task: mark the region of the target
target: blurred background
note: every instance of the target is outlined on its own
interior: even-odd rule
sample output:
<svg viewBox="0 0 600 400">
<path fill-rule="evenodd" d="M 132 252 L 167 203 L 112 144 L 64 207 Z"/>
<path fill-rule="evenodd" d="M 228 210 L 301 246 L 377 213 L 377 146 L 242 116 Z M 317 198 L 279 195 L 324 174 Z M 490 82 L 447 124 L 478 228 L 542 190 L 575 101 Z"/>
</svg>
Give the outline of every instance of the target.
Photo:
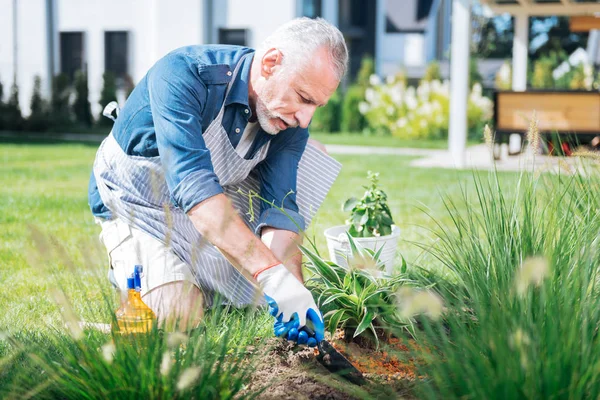
<svg viewBox="0 0 600 400">
<path fill-rule="evenodd" d="M 345 36 L 350 52 L 350 72 L 327 108 L 317 111 L 312 126 L 312 133 L 341 133 L 340 139 L 355 134 L 410 140 L 438 140 L 446 144 L 454 129 L 457 143 L 481 140 L 484 124 L 498 125 L 494 113 L 494 90 L 526 91 L 530 89 L 598 91 L 600 55 L 600 4 L 595 0 L 404 0 L 220 0 L 0 0 L 0 130 L 8 132 L 107 133 L 111 122 L 100 115 L 105 104 L 116 99 L 122 104 L 135 85 L 158 59 L 177 47 L 194 44 L 220 43 L 256 47 L 278 26 L 297 16 L 322 17 L 338 26 Z M 453 25 L 455 30 L 458 71 L 454 90 L 449 83 Z M 451 128 L 450 114 L 466 115 L 466 122 Z M 456 103 L 466 103 L 452 111 L 450 105 L 456 92 Z M 579 127 L 567 124 L 563 128 L 571 133 Z M 523 126 L 512 126 L 515 133 Z"/>
</svg>

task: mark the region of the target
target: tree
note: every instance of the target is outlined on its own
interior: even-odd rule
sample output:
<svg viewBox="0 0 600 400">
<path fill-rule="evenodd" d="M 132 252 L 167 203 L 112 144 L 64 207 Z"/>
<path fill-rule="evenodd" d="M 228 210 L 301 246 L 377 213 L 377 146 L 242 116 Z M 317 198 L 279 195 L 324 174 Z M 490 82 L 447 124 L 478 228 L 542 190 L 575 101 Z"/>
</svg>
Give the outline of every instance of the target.
<svg viewBox="0 0 600 400">
<path fill-rule="evenodd" d="M 540 42 L 542 44 L 530 51 L 531 57 L 534 60 L 547 56 L 563 53 L 570 56 L 577 48 L 581 47 L 585 49 L 587 45 L 588 33 L 574 33 L 570 31 L 569 22 L 569 17 L 530 17 L 530 43 Z"/>
<path fill-rule="evenodd" d="M 53 128 L 61 130 L 70 127 L 72 124 L 72 119 L 70 107 L 70 102 L 71 90 L 68 75 L 61 73 L 53 78 L 51 101 L 50 107 L 51 113 L 51 124 Z"/>
<path fill-rule="evenodd" d="M 1 81 L 0 82 L 0 130 L 4 129 L 3 114 L 4 110 L 3 95 L 3 85 Z"/>
<path fill-rule="evenodd" d="M 477 57 L 473 56 L 471 56 L 469 62 L 469 88 L 471 88 L 477 83 L 481 84 L 483 80 L 483 78 L 479 71 L 478 66 L 478 61 Z"/>
<path fill-rule="evenodd" d="M 73 106 L 73 111 L 77 122 L 87 127 L 91 127 L 93 120 L 89 98 L 88 81 L 86 72 L 80 70 L 75 73 L 75 100 Z"/>
<path fill-rule="evenodd" d="M 19 131 L 24 128 L 24 121 L 20 107 L 19 100 L 19 90 L 17 84 L 15 80 L 11 88 L 11 93 L 8 101 L 3 111 L 4 121 L 4 128 L 8 130 L 12 130 Z"/>
<path fill-rule="evenodd" d="M 49 121 L 48 120 L 47 104 L 42 97 L 41 92 L 41 78 L 37 74 L 34 78 L 34 85 L 30 105 L 31 112 L 26 122 L 27 130 L 39 132 L 44 131 L 48 128 Z"/>
<path fill-rule="evenodd" d="M 100 117 L 98 121 L 99 125 L 108 126 L 112 125 L 112 121 L 104 116 L 102 113 L 105 106 L 111 102 L 116 100 L 117 96 L 116 92 L 117 92 L 116 80 L 114 75 L 111 71 L 106 71 L 103 75 L 103 86 L 99 102 L 101 106 L 101 110 Z"/>
</svg>

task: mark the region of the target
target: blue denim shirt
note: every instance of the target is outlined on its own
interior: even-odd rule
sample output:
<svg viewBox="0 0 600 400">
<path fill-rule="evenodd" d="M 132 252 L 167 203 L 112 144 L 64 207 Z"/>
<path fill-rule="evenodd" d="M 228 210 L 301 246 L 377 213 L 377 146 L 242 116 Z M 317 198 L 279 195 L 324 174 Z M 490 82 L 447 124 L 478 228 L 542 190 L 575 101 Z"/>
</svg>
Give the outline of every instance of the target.
<svg viewBox="0 0 600 400">
<path fill-rule="evenodd" d="M 134 156 L 154 157 L 162 153 L 170 156 L 161 158 L 166 174 L 166 182 L 175 205 L 187 213 L 200 202 L 223 192 L 213 168 L 202 134 L 217 115 L 221 106 L 225 103 L 223 125 L 233 146 L 237 146 L 248 121 L 252 116 L 248 98 L 248 86 L 252 56 L 245 59 L 226 99 L 225 94 L 231 73 L 242 56 L 255 50 L 243 47 L 223 45 L 187 46 L 173 51 L 158 61 L 134 89 L 121 111 L 112 130 L 114 137 L 126 154 Z M 245 158 L 250 159 L 267 142 L 271 142 L 266 159 L 256 166 L 261 185 L 261 197 L 284 209 L 285 213 L 262 202 L 257 232 L 265 226 L 299 232 L 297 225 L 304 229 L 304 219 L 300 216 L 296 202 L 296 188 L 297 168 L 308 139 L 308 130 L 297 127 L 281 131 L 276 135 L 269 135 L 260 128 Z M 111 213 L 101 201 L 93 172 L 89 184 L 89 204 L 93 214 L 101 218 L 111 218 Z"/>
</svg>

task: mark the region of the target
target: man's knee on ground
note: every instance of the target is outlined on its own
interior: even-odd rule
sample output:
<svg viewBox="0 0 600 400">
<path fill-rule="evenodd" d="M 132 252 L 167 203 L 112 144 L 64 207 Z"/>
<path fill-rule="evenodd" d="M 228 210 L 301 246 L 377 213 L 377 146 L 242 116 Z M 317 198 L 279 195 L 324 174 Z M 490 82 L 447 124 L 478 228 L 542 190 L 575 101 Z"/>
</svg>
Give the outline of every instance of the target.
<svg viewBox="0 0 600 400">
<path fill-rule="evenodd" d="M 308 141 L 308 143 L 320 150 L 326 154 L 328 154 L 325 145 L 318 141 L 314 139 L 309 138 Z"/>
<path fill-rule="evenodd" d="M 157 316 L 159 325 L 170 331 L 175 330 L 186 331 L 195 328 L 201 321 L 203 314 L 204 299 L 201 290 L 189 281 L 177 281 L 162 285 L 151 290 L 142 296 L 142 300 L 154 311 Z"/>
</svg>

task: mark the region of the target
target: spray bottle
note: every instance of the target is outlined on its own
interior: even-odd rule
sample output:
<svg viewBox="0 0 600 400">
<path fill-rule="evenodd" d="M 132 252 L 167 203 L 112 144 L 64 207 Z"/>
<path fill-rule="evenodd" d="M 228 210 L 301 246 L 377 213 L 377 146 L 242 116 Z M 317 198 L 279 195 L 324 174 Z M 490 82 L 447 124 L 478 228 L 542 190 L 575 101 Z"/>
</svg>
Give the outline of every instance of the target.
<svg viewBox="0 0 600 400">
<path fill-rule="evenodd" d="M 141 289 L 141 275 L 144 268 L 140 265 L 134 266 L 134 272 L 127 280 L 127 298 L 116 312 L 116 317 L 119 333 L 124 334 L 128 334 L 145 333 L 151 331 L 156 316 L 152 310 L 142 301 L 140 293 Z"/>
</svg>

